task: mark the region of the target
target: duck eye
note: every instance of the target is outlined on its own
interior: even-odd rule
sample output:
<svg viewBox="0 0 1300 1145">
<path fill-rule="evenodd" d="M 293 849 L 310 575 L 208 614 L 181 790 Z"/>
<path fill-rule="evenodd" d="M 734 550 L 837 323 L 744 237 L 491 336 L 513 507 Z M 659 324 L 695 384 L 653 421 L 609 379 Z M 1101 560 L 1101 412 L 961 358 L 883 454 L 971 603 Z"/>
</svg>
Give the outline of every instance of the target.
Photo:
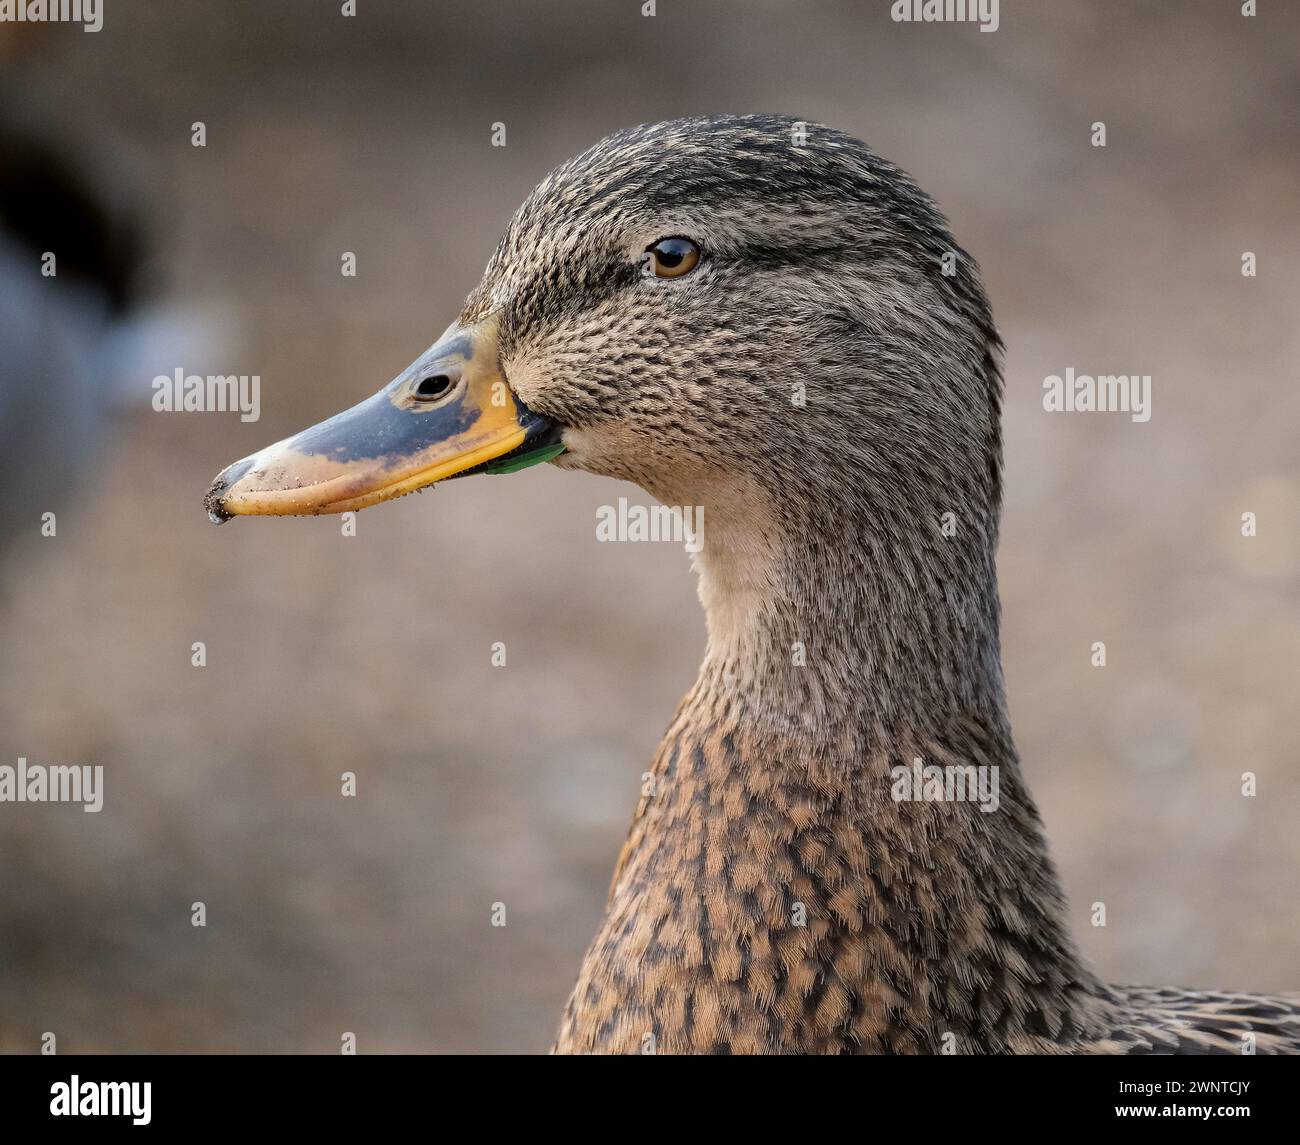
<svg viewBox="0 0 1300 1145">
<path fill-rule="evenodd" d="M 696 266 L 700 258 L 700 250 L 694 242 L 685 238 L 675 237 L 660 240 L 647 248 L 648 268 L 656 277 L 673 278 L 685 275 Z"/>
</svg>

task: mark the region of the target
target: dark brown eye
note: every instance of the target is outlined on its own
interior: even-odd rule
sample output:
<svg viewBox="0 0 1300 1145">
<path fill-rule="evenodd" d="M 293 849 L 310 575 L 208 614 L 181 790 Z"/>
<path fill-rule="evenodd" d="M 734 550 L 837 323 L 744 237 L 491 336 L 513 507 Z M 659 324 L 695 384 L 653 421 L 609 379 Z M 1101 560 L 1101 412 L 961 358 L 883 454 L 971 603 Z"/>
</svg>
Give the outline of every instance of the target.
<svg viewBox="0 0 1300 1145">
<path fill-rule="evenodd" d="M 647 248 L 648 268 L 655 276 L 663 278 L 673 278 L 683 276 L 692 270 L 699 262 L 700 254 L 698 246 L 688 238 L 673 237 L 660 240 Z"/>
</svg>

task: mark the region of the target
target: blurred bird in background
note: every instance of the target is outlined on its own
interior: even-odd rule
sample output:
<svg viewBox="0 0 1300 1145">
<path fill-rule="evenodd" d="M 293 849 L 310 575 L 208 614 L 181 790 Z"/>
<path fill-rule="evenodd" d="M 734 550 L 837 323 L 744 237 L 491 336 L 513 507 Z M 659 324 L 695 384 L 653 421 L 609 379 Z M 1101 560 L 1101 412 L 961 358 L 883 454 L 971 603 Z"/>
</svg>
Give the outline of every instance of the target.
<svg viewBox="0 0 1300 1145">
<path fill-rule="evenodd" d="M 149 379 L 202 349 L 201 323 L 172 307 L 151 302 L 146 257 L 151 244 L 129 180 L 106 165 L 76 154 L 23 106 L 12 64 L 40 58 L 41 29 L 7 23 L 0 26 L 0 166 L 0 561 L 5 559 L 18 539 L 39 536 L 44 513 L 63 510 L 103 458 L 128 408 L 143 408 L 152 392 Z"/>
<path fill-rule="evenodd" d="M 133 396 L 128 374 L 139 296 L 140 234 L 128 208 L 115 201 L 110 189 L 86 179 L 69 158 L 7 119 L 8 102 L 0 99 L 0 553 L 28 531 L 35 535 L 44 512 L 58 512 L 79 483 L 86 479 L 109 440 L 112 421 Z M 149 392 L 135 385 L 137 398 Z"/>
</svg>

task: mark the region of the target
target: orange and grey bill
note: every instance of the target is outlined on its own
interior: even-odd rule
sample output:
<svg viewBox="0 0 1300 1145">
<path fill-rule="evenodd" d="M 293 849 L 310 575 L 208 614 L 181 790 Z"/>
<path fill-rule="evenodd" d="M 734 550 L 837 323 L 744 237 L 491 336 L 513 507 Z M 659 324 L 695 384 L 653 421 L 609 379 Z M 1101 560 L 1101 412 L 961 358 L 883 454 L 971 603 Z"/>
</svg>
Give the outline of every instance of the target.
<svg viewBox="0 0 1300 1145">
<path fill-rule="evenodd" d="M 355 406 L 226 468 L 214 481 L 204 502 L 213 521 L 223 521 L 237 515 L 306 515 L 344 512 L 364 508 L 504 459 L 550 447 L 558 453 L 559 427 L 529 409 L 510 390 L 499 365 L 495 323 L 489 320 L 470 328 L 453 325 L 435 345 L 379 392 Z"/>
</svg>

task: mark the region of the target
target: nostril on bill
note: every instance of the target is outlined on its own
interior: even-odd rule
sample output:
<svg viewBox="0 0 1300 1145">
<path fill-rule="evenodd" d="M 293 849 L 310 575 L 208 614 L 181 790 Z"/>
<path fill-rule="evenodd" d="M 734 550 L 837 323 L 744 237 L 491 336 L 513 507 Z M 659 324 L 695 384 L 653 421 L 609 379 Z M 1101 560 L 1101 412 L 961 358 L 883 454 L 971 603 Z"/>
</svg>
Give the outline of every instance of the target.
<svg viewBox="0 0 1300 1145">
<path fill-rule="evenodd" d="M 450 391 L 454 383 L 453 378 L 446 374 L 436 374 L 423 379 L 414 387 L 413 395 L 417 400 L 426 401 L 433 401 L 443 396 Z"/>
</svg>

